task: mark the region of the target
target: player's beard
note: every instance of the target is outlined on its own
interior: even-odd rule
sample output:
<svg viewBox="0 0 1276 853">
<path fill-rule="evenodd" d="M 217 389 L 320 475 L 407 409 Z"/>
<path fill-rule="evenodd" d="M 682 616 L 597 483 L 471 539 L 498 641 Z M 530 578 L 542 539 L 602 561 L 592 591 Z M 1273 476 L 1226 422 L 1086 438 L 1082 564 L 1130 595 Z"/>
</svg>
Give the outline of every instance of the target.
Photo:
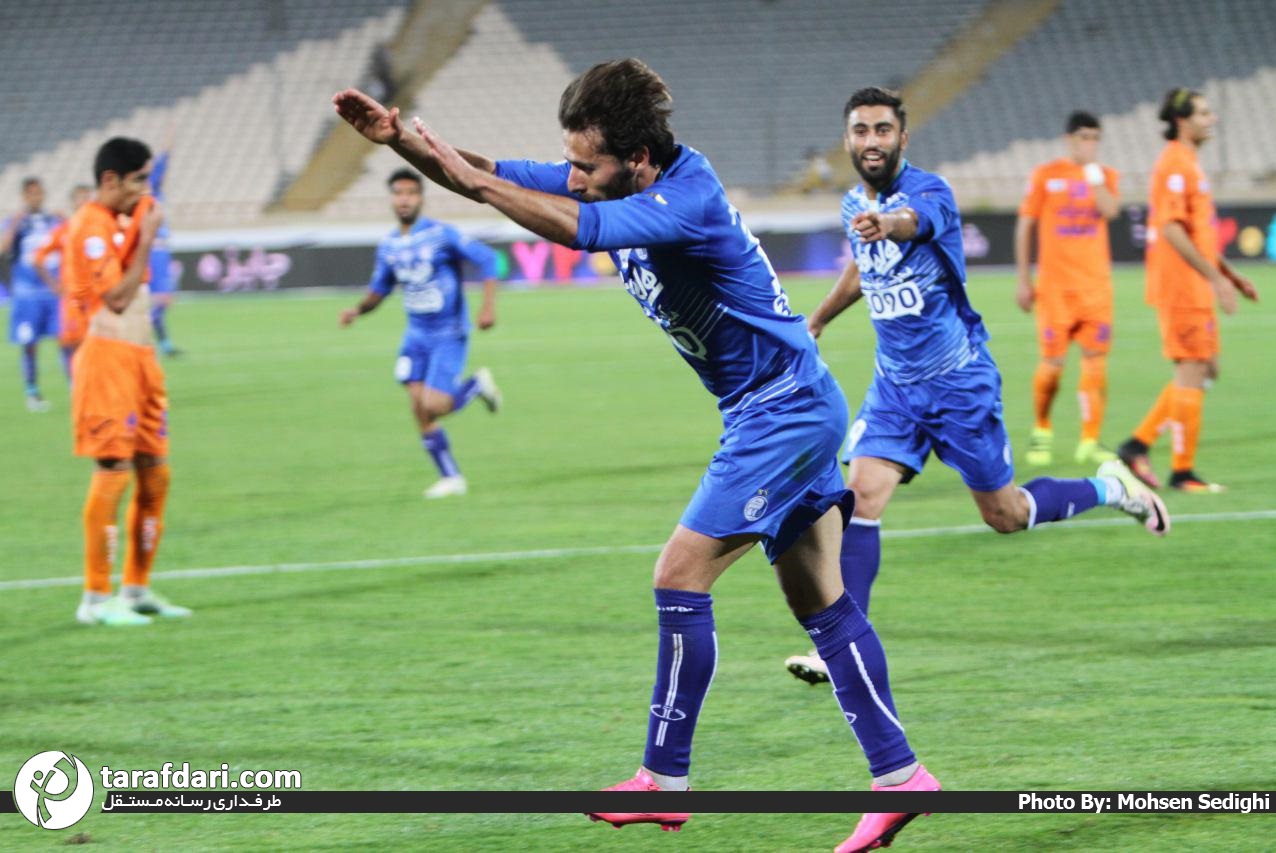
<svg viewBox="0 0 1276 853">
<path fill-rule="evenodd" d="M 882 192 L 888 188 L 896 175 L 901 157 L 901 150 L 898 146 L 888 151 L 880 148 L 875 149 L 883 154 L 882 168 L 874 173 L 870 173 L 865 170 L 862 158 L 862 153 L 851 151 L 851 158 L 854 167 L 864 182 L 878 192 Z"/>
<path fill-rule="evenodd" d="M 582 196 L 582 200 L 588 202 L 615 200 L 625 198 L 637 192 L 637 183 L 635 170 L 624 168 L 617 173 L 607 184 L 600 187 L 595 191 Z"/>
<path fill-rule="evenodd" d="M 417 206 L 407 213 L 403 213 L 396 210 L 395 213 L 401 225 L 408 226 L 414 225 L 421 213 L 421 207 Z"/>
</svg>

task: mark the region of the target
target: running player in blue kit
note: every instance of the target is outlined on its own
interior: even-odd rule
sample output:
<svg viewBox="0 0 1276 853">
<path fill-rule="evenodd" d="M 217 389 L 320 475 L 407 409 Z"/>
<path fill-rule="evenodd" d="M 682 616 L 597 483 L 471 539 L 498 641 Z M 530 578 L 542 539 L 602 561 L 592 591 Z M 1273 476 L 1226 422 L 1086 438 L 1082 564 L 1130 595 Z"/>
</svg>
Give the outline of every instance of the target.
<svg viewBox="0 0 1276 853">
<path fill-rule="evenodd" d="M 469 487 L 452 453 L 449 438 L 438 421 L 479 397 L 492 413 L 499 408 L 501 397 L 490 371 L 483 367 L 464 380 L 470 323 L 463 287 L 463 261 L 477 265 L 484 280 L 484 294 L 476 324 L 484 331 L 495 324 L 496 256 L 490 248 L 461 234 L 456 228 L 423 216 L 423 182 L 420 175 L 406 168 L 392 173 L 387 182 L 399 225 L 378 244 L 374 271 L 365 297 L 357 306 L 341 311 L 340 324 L 347 327 L 361 315 L 372 311 L 400 284 L 407 324 L 395 369 L 396 379 L 406 387 L 420 431 L 423 446 L 438 470 L 441 478 L 423 492 L 427 500 L 465 494 Z"/>
<path fill-rule="evenodd" d="M 843 582 L 855 601 L 867 613 L 870 589 L 880 564 L 880 519 L 895 488 L 920 473 L 930 452 L 960 473 L 987 525 L 1004 534 L 1071 517 L 1103 504 L 1128 514 L 1155 535 L 1165 535 L 1171 523 L 1163 503 L 1116 459 L 1102 464 L 1096 477 L 1080 479 L 1038 478 L 1016 487 L 1009 441 L 1003 421 L 999 373 L 986 345 L 989 335 L 967 297 L 960 217 L 951 189 L 942 177 L 923 171 L 901 158 L 908 142 L 905 107 L 895 93 L 872 86 L 854 93 L 844 109 L 845 147 L 864 183 L 846 192 L 841 217 L 854 255 L 836 284 L 809 319 L 810 332 L 817 338 L 829 321 L 863 297 L 877 337 L 875 374 L 850 430 L 843 461 L 849 462 L 848 484 L 856 496 L 853 516 L 845 531 L 841 551 Z M 785 665 L 795 676 L 815 684 L 828 678 L 818 651 L 788 658 Z"/>
<path fill-rule="evenodd" d="M 523 227 L 564 246 L 610 253 L 630 294 L 717 399 L 724 426 L 721 445 L 655 565 L 654 581 L 659 638 L 645 754 L 636 776 L 611 788 L 617 791 L 687 790 L 692 735 L 718 661 L 710 587 L 725 570 L 758 542 L 773 565 L 789 606 L 828 663 L 839 704 L 867 757 L 875 789 L 938 790 L 938 782 L 916 760 L 895 712 L 882 645 L 866 619 L 843 589 L 838 560 L 841 531 L 853 501 L 842 482 L 837 456 L 849 420 L 846 400 L 818 353 L 801 314 L 796 316 L 762 248 L 730 203 L 704 155 L 675 141 L 669 125 L 671 98 L 663 81 L 638 59 L 597 64 L 566 87 L 559 104 L 565 162 L 496 161 L 453 148 L 418 121 L 412 134 L 397 115 L 360 92 L 349 89 L 333 97 L 338 114 L 369 140 L 388 145 L 432 180 L 466 197 L 489 204 Z M 864 850 L 889 841 L 913 814 L 867 814 L 839 851 Z M 646 822 L 678 829 L 690 816 L 685 813 L 598 813 L 590 816 L 617 825 Z"/>
<path fill-rule="evenodd" d="M 39 390 L 37 360 L 38 345 L 41 338 L 57 336 L 59 330 L 58 311 L 59 294 L 50 289 L 36 268 L 35 255 L 62 221 L 62 216 L 44 211 L 45 190 L 39 178 L 29 177 L 22 181 L 21 188 L 24 210 L 0 224 L 0 256 L 11 252 L 10 279 L 11 310 L 9 328 L 9 341 L 20 348 L 20 363 L 28 409 L 33 412 L 46 412 L 50 406 Z"/>
</svg>

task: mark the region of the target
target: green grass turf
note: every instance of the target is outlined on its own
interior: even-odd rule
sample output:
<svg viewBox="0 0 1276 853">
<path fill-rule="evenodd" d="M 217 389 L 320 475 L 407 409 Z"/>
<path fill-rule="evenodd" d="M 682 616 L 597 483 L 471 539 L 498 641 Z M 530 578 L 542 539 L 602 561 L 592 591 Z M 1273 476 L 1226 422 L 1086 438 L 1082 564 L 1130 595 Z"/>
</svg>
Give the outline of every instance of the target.
<svg viewBox="0 0 1276 853">
<path fill-rule="evenodd" d="M 197 610 L 193 619 L 132 631 L 75 626 L 76 587 L 0 590 L 0 789 L 34 752 L 69 749 L 91 765 L 146 769 L 171 761 L 207 768 L 300 769 L 306 789 L 569 790 L 600 788 L 630 774 L 640 759 L 654 655 L 649 552 L 620 552 L 198 579 L 160 579 L 156 587 Z M 425 503 L 419 493 L 433 479 L 391 370 L 402 320 L 395 303 L 342 331 L 335 315 L 357 297 L 211 297 L 179 303 L 170 324 L 187 355 L 168 363 L 174 481 L 158 570 L 657 544 L 669 534 L 715 446 L 720 425 L 711 398 L 622 291 L 609 287 L 504 293 L 497 330 L 474 336 L 471 364 L 490 364 L 505 390 L 506 410 L 492 418 L 478 405 L 447 422 L 472 492 L 464 499 Z M 1005 538 L 990 533 L 887 539 L 872 612 L 889 654 L 895 697 L 916 751 L 950 789 L 1161 790 L 1276 789 L 1274 521 L 1181 522 L 1164 542 L 1129 526 L 1061 526 Z M 676 836 L 643 825 L 618 832 L 575 815 L 89 815 L 71 831 L 43 833 L 14 814 L 0 815 L 0 849 L 48 849 L 82 831 L 98 849 L 828 850 L 849 833 L 858 815 L 700 815 Z M 715 588 L 722 661 L 697 734 L 693 784 L 705 790 L 864 789 L 865 764 L 828 691 L 790 679 L 780 661 L 810 644 L 786 610 L 764 559 L 750 553 Z M 15 368 L 0 377 L 0 425 L 7 450 L 0 504 L 0 580 L 79 575 L 79 513 L 91 466 L 70 456 L 66 389 L 46 344 L 42 374 L 52 413 L 27 414 Z M 1198 470 L 1231 486 L 1225 496 L 1166 496 L 1172 513 L 1275 510 L 1276 270 L 1250 268 L 1267 300 L 1222 320 L 1223 378 L 1208 398 Z M 1252 816 L 939 815 L 919 820 L 899 837 L 897 850 L 1081 850 L 1260 849 L 1271 820 Z M 1106 438 L 1114 444 L 1138 421 L 1168 376 L 1151 312 L 1141 302 L 1141 270 L 1120 271 Z M 1030 425 L 1030 376 L 1036 357 L 1033 323 L 1014 308 L 1009 274 L 976 272 L 969 286 L 993 333 L 1011 435 L 1022 451 Z M 898 493 L 886 517 L 886 531 L 979 523 L 957 475 L 933 461 L 921 478 Z M 872 331 L 859 305 L 827 331 L 822 350 L 855 406 L 871 373 Z M 1070 461 L 1077 428 L 1074 361 L 1057 402 L 1055 476 L 1090 474 Z M 786 279 L 795 310 L 810 311 L 830 281 Z"/>
</svg>

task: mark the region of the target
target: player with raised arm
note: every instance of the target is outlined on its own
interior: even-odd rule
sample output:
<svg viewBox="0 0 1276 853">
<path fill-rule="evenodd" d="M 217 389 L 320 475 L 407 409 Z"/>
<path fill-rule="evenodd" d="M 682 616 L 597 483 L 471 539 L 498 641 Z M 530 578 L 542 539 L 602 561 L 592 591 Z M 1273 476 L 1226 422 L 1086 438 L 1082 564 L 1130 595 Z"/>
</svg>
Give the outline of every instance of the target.
<svg viewBox="0 0 1276 853">
<path fill-rule="evenodd" d="M 1170 519 L 1161 501 L 1115 459 L 1102 464 L 1096 477 L 1081 479 L 1036 478 L 1019 488 L 1015 483 L 1010 443 L 1003 423 L 999 373 L 986 345 L 988 334 L 967 296 L 960 216 L 950 187 L 942 177 L 921 170 L 902 158 L 908 142 L 905 107 L 896 93 L 871 86 L 854 92 L 844 108 L 845 147 L 863 182 L 846 193 L 841 214 L 854 257 L 809 320 L 810 333 L 818 338 L 830 321 L 863 298 L 877 337 L 875 374 L 849 432 L 844 460 L 849 462 L 848 484 L 856 495 L 854 514 L 844 534 L 840 556 L 843 580 L 855 601 L 867 612 L 872 584 L 881 565 L 880 520 L 896 488 L 920 473 L 930 452 L 960 473 L 985 522 L 999 533 L 1010 533 L 1072 517 L 1102 504 L 1124 512 L 1157 536 L 1169 532 Z M 828 678 L 826 663 L 815 653 L 787 658 L 786 667 L 797 677 L 815 684 Z"/>
<path fill-rule="evenodd" d="M 1078 397 L 1081 415 L 1081 435 L 1073 457 L 1079 463 L 1108 461 L 1116 455 L 1099 444 L 1107 397 L 1107 354 L 1111 346 L 1113 303 L 1108 223 L 1119 211 L 1117 171 L 1097 162 L 1101 131 L 1098 118 L 1080 110 L 1067 117 L 1065 137 L 1066 155 L 1034 169 L 1017 218 L 1014 247 L 1018 282 L 1015 301 L 1025 313 L 1035 308 L 1041 357 L 1033 378 L 1035 422 L 1025 459 L 1031 466 L 1051 464 L 1053 433 L 1050 415 L 1070 343 L 1076 342 L 1081 351 Z M 1035 288 L 1032 278 L 1032 247 L 1035 240 L 1038 273 Z"/>
<path fill-rule="evenodd" d="M 339 114 L 366 138 L 391 147 L 440 185 L 487 204 L 542 237 L 573 248 L 609 251 L 631 296 L 718 401 L 724 425 L 721 446 L 656 563 L 653 580 L 659 639 L 645 754 L 638 772 L 614 791 L 687 790 L 693 732 L 717 664 L 717 641 L 710 588 L 725 569 L 760 542 L 793 612 L 829 663 L 837 700 L 863 748 L 877 789 L 938 790 L 938 782 L 916 761 L 894 709 L 883 648 L 866 619 L 843 589 L 837 563 L 840 532 L 853 499 L 841 482 L 836 455 L 847 424 L 846 401 L 778 280 L 762 248 L 730 203 L 704 155 L 675 141 L 669 125 L 670 95 L 662 80 L 640 60 L 628 59 L 598 64 L 569 84 L 559 103 L 565 162 L 499 161 L 457 150 L 421 124 L 414 134 L 390 111 L 358 91 L 346 90 L 333 98 Z M 866 850 L 889 842 L 913 813 L 869 813 L 838 851 Z M 687 813 L 597 813 L 591 817 L 618 825 L 649 822 L 676 829 L 688 819 Z"/>
<path fill-rule="evenodd" d="M 149 147 L 139 140 L 115 136 L 100 147 L 95 158 L 96 197 L 73 215 L 65 238 L 63 262 L 70 295 L 83 305 L 88 322 L 87 333 L 75 356 L 72 390 L 72 418 L 75 454 L 95 459 L 95 467 L 82 515 L 85 537 L 85 590 L 75 618 L 82 623 L 116 626 L 148 624 L 153 616 L 176 618 L 190 616 L 190 609 L 176 605 L 149 588 L 150 573 L 163 532 L 164 511 L 170 480 L 168 461 L 168 403 L 163 374 L 156 357 L 149 316 L 149 293 L 145 279 L 148 255 L 163 217 L 147 189 L 152 156 Z M 118 532 L 119 508 L 131 479 L 136 483 L 127 514 L 127 548 L 120 596 L 112 596 L 110 573 Z M 122 214 L 131 218 L 127 228 L 120 225 Z"/>
<path fill-rule="evenodd" d="M 21 183 L 22 210 L 0 225 L 0 256 L 11 252 L 10 277 L 11 304 L 9 340 L 20 348 L 20 362 L 28 411 L 45 412 L 50 406 L 39 390 L 37 357 L 39 340 L 58 335 L 58 297 L 39 273 L 34 255 L 62 220 L 60 216 L 44 211 L 45 192 L 42 182 L 37 177 L 27 177 Z"/>
<path fill-rule="evenodd" d="M 396 377 L 406 388 L 425 448 L 438 470 L 441 478 L 423 492 L 428 500 L 467 493 L 467 483 L 451 451 L 449 439 L 438 420 L 463 408 L 477 396 L 494 413 L 502 398 L 489 369 L 481 368 L 464 380 L 470 324 L 463 288 L 463 261 L 477 265 L 484 280 L 483 300 L 476 321 L 482 331 L 495 324 L 496 254 L 484 244 L 461 235 L 454 227 L 422 216 L 423 180 L 415 171 L 400 168 L 387 180 L 398 225 L 377 247 L 375 267 L 367 293 L 358 305 L 340 312 L 340 325 L 349 327 L 359 316 L 375 309 L 399 284 L 408 321 L 395 369 Z"/>
<path fill-rule="evenodd" d="M 1183 492 L 1208 494 L 1223 492 L 1225 487 L 1196 475 L 1194 467 L 1206 391 L 1218 377 L 1220 348 L 1215 303 L 1228 315 L 1237 310 L 1237 292 L 1253 302 L 1259 298 L 1253 284 L 1229 265 L 1219 250 L 1216 213 L 1207 176 L 1198 162 L 1199 147 L 1212 137 L 1217 118 L 1203 94 L 1183 87 L 1167 92 L 1158 117 L 1167 124 L 1163 134 L 1167 142 L 1154 167 L 1151 180 L 1146 251 L 1146 301 L 1157 309 L 1164 356 L 1173 363 L 1173 374 L 1139 426 L 1117 450 L 1122 460 L 1152 489 L 1161 486 L 1148 458 L 1149 448 L 1167 425 L 1172 437 L 1170 486 Z"/>
</svg>

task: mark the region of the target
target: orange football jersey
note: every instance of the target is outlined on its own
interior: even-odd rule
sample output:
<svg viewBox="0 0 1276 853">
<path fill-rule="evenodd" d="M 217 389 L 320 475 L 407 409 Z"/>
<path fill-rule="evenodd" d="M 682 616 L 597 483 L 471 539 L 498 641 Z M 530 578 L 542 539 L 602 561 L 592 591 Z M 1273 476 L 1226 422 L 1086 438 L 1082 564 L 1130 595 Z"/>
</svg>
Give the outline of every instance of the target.
<svg viewBox="0 0 1276 853">
<path fill-rule="evenodd" d="M 1067 158 L 1061 158 L 1036 168 L 1030 178 L 1027 192 L 1019 209 L 1019 214 L 1037 220 L 1037 287 L 1042 290 L 1072 292 L 1111 287 L 1109 231 L 1107 222 L 1097 209 L 1094 190 L 1085 179 L 1084 167 Z M 1106 188 L 1115 195 L 1118 191 L 1118 172 L 1108 167 L 1103 167 Z"/>
<path fill-rule="evenodd" d="M 1207 177 L 1200 167 L 1196 148 L 1172 139 L 1164 148 L 1153 169 L 1150 192 L 1146 257 L 1146 298 L 1149 303 L 1165 307 L 1196 308 L 1212 308 L 1215 298 L 1212 286 L 1163 238 L 1162 231 L 1167 222 L 1180 222 L 1193 244 L 1210 265 L 1217 264 L 1219 253 L 1216 212 Z"/>
</svg>

